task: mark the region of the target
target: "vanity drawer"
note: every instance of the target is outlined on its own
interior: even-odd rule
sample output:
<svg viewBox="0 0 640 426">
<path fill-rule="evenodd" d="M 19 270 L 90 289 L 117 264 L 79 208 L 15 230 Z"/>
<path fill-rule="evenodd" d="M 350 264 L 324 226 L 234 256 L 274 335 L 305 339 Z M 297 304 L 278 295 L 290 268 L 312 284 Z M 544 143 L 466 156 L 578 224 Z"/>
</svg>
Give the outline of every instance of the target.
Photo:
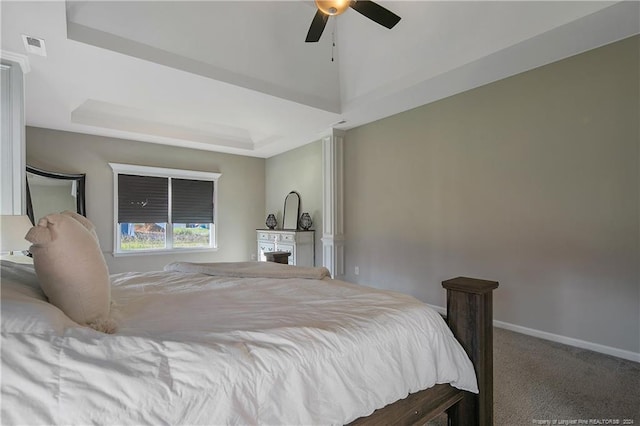
<svg viewBox="0 0 640 426">
<path fill-rule="evenodd" d="M 258 239 L 261 240 L 268 240 L 272 241 L 275 239 L 276 235 L 264 232 L 259 232 L 258 235 Z"/>
<path fill-rule="evenodd" d="M 262 261 L 266 261 L 266 257 L 265 254 L 267 253 L 271 253 L 276 251 L 275 244 L 273 243 L 268 242 L 258 241 L 257 248 L 258 249 L 257 254 L 257 260 Z"/>
<path fill-rule="evenodd" d="M 275 245 L 272 243 L 261 243 L 257 246 L 259 247 L 259 251 L 263 253 L 264 252 L 270 252 L 275 251 Z"/>
<path fill-rule="evenodd" d="M 281 234 L 280 239 L 280 241 L 285 242 L 294 242 L 295 240 L 295 235 L 291 234 Z"/>
</svg>

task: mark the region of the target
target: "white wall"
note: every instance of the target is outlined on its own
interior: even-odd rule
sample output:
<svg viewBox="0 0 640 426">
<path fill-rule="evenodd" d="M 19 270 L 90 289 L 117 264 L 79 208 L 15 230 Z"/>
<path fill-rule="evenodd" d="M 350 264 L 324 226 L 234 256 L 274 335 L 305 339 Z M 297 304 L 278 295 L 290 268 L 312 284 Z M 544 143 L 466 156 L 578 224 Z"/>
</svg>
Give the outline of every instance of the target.
<svg viewBox="0 0 640 426">
<path fill-rule="evenodd" d="M 322 163 L 322 141 L 317 141 L 270 158 L 266 160 L 265 171 L 265 181 L 266 201 L 265 220 L 267 214 L 274 213 L 278 221 L 278 229 L 282 224 L 282 216 L 285 197 L 290 191 L 295 190 L 300 194 L 301 202 L 300 213 L 308 212 L 312 219 L 315 232 L 315 266 L 322 266 Z M 261 228 L 265 227 L 263 218 Z"/>
<path fill-rule="evenodd" d="M 130 271 L 144 271 L 161 269 L 166 263 L 176 260 L 200 262 L 229 261 L 247 261 L 256 249 L 255 229 L 264 223 L 265 197 L 264 174 L 265 159 L 178 148 L 169 146 L 30 127 L 27 127 L 26 142 L 27 164 L 47 170 L 72 173 L 86 173 L 86 200 L 87 216 L 94 224 L 111 273 Z M 109 162 L 213 172 L 218 172 L 222 174 L 218 182 L 218 222 L 216 226 L 219 250 L 214 252 L 184 254 L 144 255 L 113 257 L 113 174 Z"/>
<path fill-rule="evenodd" d="M 348 280 L 409 293 L 429 303 L 444 307 L 445 297 L 440 281 L 462 275 L 500 281 L 500 287 L 494 294 L 495 320 L 640 354 L 640 236 L 639 37 L 635 37 L 348 131 L 345 140 L 345 261 Z"/>
</svg>

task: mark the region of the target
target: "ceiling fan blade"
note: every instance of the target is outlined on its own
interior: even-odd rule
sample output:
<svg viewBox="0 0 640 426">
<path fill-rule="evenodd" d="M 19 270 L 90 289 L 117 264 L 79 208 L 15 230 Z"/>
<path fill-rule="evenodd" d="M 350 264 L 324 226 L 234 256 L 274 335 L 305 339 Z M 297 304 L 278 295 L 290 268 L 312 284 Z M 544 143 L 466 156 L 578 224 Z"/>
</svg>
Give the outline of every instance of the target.
<svg viewBox="0 0 640 426">
<path fill-rule="evenodd" d="M 322 34 L 327 22 L 329 16 L 324 14 L 318 9 L 315 15 L 310 26 L 305 42 L 318 42 Z"/>
<path fill-rule="evenodd" d="M 400 17 L 387 9 L 369 0 L 359 0 L 352 3 L 351 7 L 366 17 L 387 28 L 391 29 L 400 21 Z"/>
</svg>

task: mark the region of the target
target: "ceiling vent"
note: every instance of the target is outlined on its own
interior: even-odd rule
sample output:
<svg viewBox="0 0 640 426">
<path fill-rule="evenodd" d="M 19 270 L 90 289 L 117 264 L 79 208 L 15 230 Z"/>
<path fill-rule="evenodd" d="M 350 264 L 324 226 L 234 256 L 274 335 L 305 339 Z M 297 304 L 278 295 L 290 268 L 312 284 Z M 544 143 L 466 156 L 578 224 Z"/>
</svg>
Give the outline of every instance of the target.
<svg viewBox="0 0 640 426">
<path fill-rule="evenodd" d="M 34 37 L 22 34 L 22 37 L 26 52 L 39 55 L 45 57 L 47 56 L 46 52 L 45 41 L 44 39 Z"/>
</svg>

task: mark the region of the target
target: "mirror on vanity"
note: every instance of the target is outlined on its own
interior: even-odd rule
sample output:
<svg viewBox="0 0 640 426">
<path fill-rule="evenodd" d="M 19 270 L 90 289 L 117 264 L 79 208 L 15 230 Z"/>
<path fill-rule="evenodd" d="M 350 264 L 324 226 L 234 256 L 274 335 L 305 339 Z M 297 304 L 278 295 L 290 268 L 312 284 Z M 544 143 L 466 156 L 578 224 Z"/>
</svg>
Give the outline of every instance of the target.
<svg viewBox="0 0 640 426">
<path fill-rule="evenodd" d="M 81 215 L 86 216 L 85 202 L 85 186 L 86 174 L 75 174 L 52 172 L 40 169 L 27 165 L 26 170 L 27 179 L 26 192 L 27 215 L 35 225 L 39 219 L 51 213 L 58 213 L 67 210 L 75 211 Z"/>
<path fill-rule="evenodd" d="M 300 214 L 300 195 L 295 191 L 291 191 L 285 198 L 284 206 L 283 219 L 283 223 L 282 230 L 296 230 L 298 227 L 298 221 Z"/>
</svg>

